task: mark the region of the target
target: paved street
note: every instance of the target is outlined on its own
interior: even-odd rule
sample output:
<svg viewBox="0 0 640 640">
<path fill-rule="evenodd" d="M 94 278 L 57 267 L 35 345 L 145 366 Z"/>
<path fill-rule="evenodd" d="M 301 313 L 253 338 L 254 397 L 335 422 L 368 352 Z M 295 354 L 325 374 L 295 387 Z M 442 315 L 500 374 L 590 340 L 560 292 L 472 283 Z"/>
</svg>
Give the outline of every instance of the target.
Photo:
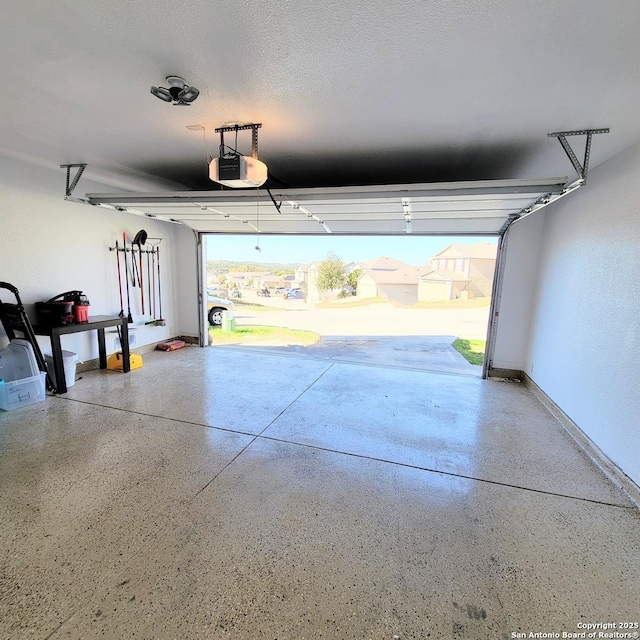
<svg viewBox="0 0 640 640">
<path fill-rule="evenodd" d="M 236 306 L 236 322 L 240 325 L 254 324 L 276 326 L 315 331 L 323 336 L 447 336 L 484 340 L 486 336 L 489 310 L 489 306 L 465 309 L 418 309 L 403 307 L 398 307 L 388 303 L 383 303 L 340 309 L 324 309 L 309 305 L 302 300 L 285 300 L 280 297 L 260 298 L 249 291 L 242 300 L 275 307 L 269 311 L 243 309 L 241 305 Z"/>
</svg>

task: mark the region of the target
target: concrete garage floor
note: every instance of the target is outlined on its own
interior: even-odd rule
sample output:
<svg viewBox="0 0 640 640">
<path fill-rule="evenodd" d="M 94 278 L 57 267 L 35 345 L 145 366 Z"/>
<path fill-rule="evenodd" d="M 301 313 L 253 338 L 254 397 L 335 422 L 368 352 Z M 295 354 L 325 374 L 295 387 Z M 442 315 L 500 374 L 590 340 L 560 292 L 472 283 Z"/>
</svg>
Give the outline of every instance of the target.
<svg viewBox="0 0 640 640">
<path fill-rule="evenodd" d="M 521 385 L 386 366 L 374 366 L 231 348 L 191 349 L 146 355 L 144 367 L 128 375 L 97 371 L 84 374 L 67 395 L 0 416 L 1 507 L 0 638 L 298 638 L 430 638 L 507 639 L 518 633 L 580 632 L 584 623 L 638 621 L 640 595 L 640 514 L 626 496 L 597 470 L 529 391 Z"/>
</svg>

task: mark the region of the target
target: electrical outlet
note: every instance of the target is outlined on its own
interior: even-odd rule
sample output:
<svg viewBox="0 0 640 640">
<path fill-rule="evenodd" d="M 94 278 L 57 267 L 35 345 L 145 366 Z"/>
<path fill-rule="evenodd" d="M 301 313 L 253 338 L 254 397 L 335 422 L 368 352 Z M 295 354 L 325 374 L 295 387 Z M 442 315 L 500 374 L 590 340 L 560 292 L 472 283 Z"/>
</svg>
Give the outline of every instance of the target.
<svg viewBox="0 0 640 640">
<path fill-rule="evenodd" d="M 134 333 L 129 333 L 129 346 L 131 347 L 136 346 L 136 334 Z M 117 350 L 121 349 L 121 343 L 119 337 L 115 337 L 114 342 L 114 349 Z"/>
</svg>

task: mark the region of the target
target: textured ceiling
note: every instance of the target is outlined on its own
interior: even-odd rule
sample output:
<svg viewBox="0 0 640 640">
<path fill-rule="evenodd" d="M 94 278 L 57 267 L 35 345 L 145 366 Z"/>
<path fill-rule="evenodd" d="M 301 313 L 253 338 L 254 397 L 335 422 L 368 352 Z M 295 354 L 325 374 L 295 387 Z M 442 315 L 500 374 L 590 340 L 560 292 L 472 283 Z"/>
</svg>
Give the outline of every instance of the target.
<svg viewBox="0 0 640 640">
<path fill-rule="evenodd" d="M 203 133 L 186 130 L 186 125 L 204 125 L 210 152 L 216 155 L 218 140 L 212 129 L 228 122 L 260 122 L 260 157 L 270 167 L 273 187 L 400 183 L 571 175 L 571 166 L 556 140 L 545 137 L 550 131 L 609 126 L 612 133 L 594 137 L 592 167 L 640 140 L 640 4 L 635 0 L 560 0 L 541 2 L 526 0 L 367 0 L 311 2 L 304 0 L 158 2 L 154 0 L 31 1 L 4 5 L 0 27 L 0 50 L 3 96 L 0 105 L 0 153 L 42 164 L 89 163 L 88 177 L 102 176 L 106 184 L 162 188 L 217 189 L 208 179 Z M 179 74 L 202 91 L 194 105 L 184 108 L 163 103 L 148 92 L 151 85 L 163 85 L 168 74 Z"/>
</svg>

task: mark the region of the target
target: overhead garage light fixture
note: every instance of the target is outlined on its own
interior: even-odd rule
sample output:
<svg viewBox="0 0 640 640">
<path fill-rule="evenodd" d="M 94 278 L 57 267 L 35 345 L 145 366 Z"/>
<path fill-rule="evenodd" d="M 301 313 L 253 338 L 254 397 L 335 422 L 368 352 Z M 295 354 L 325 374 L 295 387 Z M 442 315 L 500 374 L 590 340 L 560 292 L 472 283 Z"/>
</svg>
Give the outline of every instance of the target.
<svg viewBox="0 0 640 640">
<path fill-rule="evenodd" d="M 169 84 L 169 88 L 152 86 L 150 92 L 160 99 L 166 102 L 173 102 L 174 106 L 189 106 L 199 95 L 199 90 L 194 87 L 188 85 L 182 77 L 178 76 L 167 76 L 165 81 Z"/>
<path fill-rule="evenodd" d="M 220 133 L 220 150 L 219 157 L 211 160 L 209 166 L 209 176 L 211 180 L 228 187 L 237 188 L 258 187 L 264 184 L 269 176 L 266 164 L 258 160 L 258 130 L 262 124 L 247 124 L 243 125 L 235 124 L 214 129 L 216 133 Z M 252 145 L 250 158 L 237 152 L 237 135 L 240 130 L 252 130 Z M 224 144 L 224 132 L 236 132 L 235 147 L 231 148 Z"/>
</svg>

